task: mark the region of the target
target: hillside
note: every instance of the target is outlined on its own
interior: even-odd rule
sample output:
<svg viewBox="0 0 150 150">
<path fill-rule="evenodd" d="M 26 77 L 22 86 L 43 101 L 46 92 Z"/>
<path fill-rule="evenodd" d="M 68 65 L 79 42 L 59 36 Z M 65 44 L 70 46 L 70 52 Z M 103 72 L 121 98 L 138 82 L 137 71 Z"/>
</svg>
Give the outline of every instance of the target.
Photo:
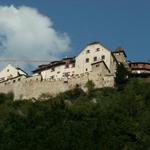
<svg viewBox="0 0 150 150">
<path fill-rule="evenodd" d="M 150 84 L 141 79 L 133 79 L 116 89 L 111 88 L 95 89 L 91 81 L 87 84 L 88 92 L 86 93 L 77 87 L 73 90 L 60 94 L 55 97 L 51 97 L 46 95 L 41 95 L 41 101 L 19 101 L 13 102 L 13 94 L 0 94 L 0 150 L 146 150 L 150 149 Z M 43 101 L 46 97 L 47 101 Z"/>
</svg>

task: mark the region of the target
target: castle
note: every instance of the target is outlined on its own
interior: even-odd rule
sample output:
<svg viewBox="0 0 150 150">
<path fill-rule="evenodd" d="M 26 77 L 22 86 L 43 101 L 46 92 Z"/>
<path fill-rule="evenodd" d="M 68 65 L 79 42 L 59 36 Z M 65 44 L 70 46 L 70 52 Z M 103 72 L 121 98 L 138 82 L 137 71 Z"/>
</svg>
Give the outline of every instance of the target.
<svg viewBox="0 0 150 150">
<path fill-rule="evenodd" d="M 61 92 L 72 89 L 77 86 L 79 86 L 83 89 L 85 89 L 85 85 L 87 81 L 92 80 L 97 88 L 108 87 L 114 87 L 115 83 L 115 79 L 117 67 L 118 64 L 122 63 L 125 67 L 130 68 L 131 72 L 139 74 L 145 72 L 141 67 L 142 71 L 138 70 L 132 63 L 128 64 L 127 60 L 127 56 L 124 50 L 120 46 L 113 52 L 106 48 L 98 42 L 94 42 L 89 44 L 75 57 L 65 58 L 61 59 L 63 60 L 53 61 L 48 64 L 39 65 L 38 68 L 34 70 L 32 76 L 28 76 L 26 72 L 19 68 L 16 68 L 11 65 L 9 65 L 0 72 L 0 92 L 3 93 L 14 92 L 14 100 L 26 99 L 30 99 L 34 98 L 37 99 L 44 93 L 51 95 L 55 95 Z M 147 64 L 147 70 L 146 74 L 150 75 L 150 64 Z"/>
</svg>

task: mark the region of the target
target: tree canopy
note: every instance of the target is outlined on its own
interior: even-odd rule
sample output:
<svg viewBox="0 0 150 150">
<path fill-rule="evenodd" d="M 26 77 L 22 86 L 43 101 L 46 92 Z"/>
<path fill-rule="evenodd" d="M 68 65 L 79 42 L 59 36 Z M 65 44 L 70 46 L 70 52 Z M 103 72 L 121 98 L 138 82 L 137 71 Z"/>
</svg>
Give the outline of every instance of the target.
<svg viewBox="0 0 150 150">
<path fill-rule="evenodd" d="M 140 79 L 133 79 L 126 83 L 121 90 L 114 88 L 95 89 L 92 83 L 87 84 L 89 91 L 86 93 L 79 88 L 78 87 L 72 90 L 60 94 L 55 97 L 50 97 L 45 101 L 40 101 L 32 102 L 31 100 L 23 101 L 13 101 L 13 93 L 6 94 L 0 94 L 0 150 L 146 150 L 150 149 L 150 83 Z"/>
</svg>

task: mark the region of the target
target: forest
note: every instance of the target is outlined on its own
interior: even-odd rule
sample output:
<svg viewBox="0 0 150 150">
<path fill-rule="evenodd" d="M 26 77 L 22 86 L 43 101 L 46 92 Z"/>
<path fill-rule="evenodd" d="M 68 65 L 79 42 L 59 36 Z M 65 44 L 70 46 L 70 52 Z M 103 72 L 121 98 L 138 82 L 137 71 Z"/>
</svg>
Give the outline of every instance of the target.
<svg viewBox="0 0 150 150">
<path fill-rule="evenodd" d="M 59 94 L 55 97 L 46 95 L 42 95 L 38 101 L 34 100 L 35 99 L 20 101 L 13 101 L 13 93 L 5 94 L 0 93 L 0 150 L 146 150 L 150 149 L 150 83 L 142 79 L 130 79 L 127 83 L 115 88 L 108 88 L 96 89 L 91 80 L 87 84 L 87 92 L 84 92 L 81 88 L 77 87 L 72 90 Z"/>
</svg>

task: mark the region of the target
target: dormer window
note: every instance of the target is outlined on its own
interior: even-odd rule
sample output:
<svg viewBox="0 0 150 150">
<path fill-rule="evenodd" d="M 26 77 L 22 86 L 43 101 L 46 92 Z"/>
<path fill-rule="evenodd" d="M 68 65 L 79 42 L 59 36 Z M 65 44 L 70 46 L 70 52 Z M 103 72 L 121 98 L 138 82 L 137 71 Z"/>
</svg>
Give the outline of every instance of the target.
<svg viewBox="0 0 150 150">
<path fill-rule="evenodd" d="M 88 50 L 87 49 L 86 54 L 90 53 L 90 50 Z"/>
</svg>

